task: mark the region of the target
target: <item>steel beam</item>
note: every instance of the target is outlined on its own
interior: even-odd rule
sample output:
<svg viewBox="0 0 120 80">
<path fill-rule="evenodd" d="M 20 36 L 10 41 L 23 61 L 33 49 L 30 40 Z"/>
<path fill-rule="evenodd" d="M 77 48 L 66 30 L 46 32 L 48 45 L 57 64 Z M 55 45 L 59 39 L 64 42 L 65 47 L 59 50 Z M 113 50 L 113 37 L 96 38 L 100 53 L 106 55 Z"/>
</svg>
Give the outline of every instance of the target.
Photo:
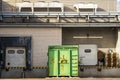
<svg viewBox="0 0 120 80">
<path fill-rule="evenodd" d="M 13 28 L 26 28 L 24 27 L 30 28 L 31 27 L 36 28 L 45 27 L 43 28 L 48 27 L 52 27 L 50 28 L 54 27 L 52 28 L 57 27 L 120 27 L 120 23 L 6 23 L 8 24 L 4 23 L 0 23 L 0 28 L 10 28 L 8 27 Z"/>
</svg>

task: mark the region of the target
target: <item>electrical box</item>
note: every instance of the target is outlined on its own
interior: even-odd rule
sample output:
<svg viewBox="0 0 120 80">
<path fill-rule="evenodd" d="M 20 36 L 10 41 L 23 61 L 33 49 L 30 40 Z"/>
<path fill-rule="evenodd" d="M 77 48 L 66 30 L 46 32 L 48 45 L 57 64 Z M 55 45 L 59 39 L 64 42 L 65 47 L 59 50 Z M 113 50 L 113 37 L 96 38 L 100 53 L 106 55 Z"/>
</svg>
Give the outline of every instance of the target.
<svg viewBox="0 0 120 80">
<path fill-rule="evenodd" d="M 97 45 L 94 45 L 91 44 L 87 45 L 79 45 L 79 65 L 97 65 Z"/>
<path fill-rule="evenodd" d="M 6 67 L 26 67 L 26 51 L 24 47 L 7 47 L 6 50 L 6 64 L 5 62 Z"/>
</svg>

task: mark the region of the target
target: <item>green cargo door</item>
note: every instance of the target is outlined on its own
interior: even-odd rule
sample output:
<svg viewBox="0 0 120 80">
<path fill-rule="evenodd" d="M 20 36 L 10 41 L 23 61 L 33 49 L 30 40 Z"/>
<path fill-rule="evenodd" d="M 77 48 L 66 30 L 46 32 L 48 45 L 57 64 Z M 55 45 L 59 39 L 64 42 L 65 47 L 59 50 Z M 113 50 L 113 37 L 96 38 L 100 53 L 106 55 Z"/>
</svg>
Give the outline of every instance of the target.
<svg viewBox="0 0 120 80">
<path fill-rule="evenodd" d="M 72 71 L 71 69 L 72 73 L 71 76 L 78 76 L 78 50 L 76 49 L 72 49 L 71 52 L 71 64 L 72 62 L 71 66 L 72 65 L 71 67 Z"/>
<path fill-rule="evenodd" d="M 58 63 L 59 69 L 59 76 L 70 76 L 70 50 L 66 49 L 63 49 L 59 50 L 59 54 L 58 52 L 59 56 L 59 65 Z"/>
<path fill-rule="evenodd" d="M 56 49 L 50 49 L 49 52 L 48 57 L 49 55 L 48 59 L 49 63 L 48 61 L 49 67 L 49 76 L 58 76 L 58 50 Z"/>
<path fill-rule="evenodd" d="M 48 62 L 49 72 L 49 76 L 78 76 L 78 46 L 73 46 L 75 45 L 70 46 L 70 45 L 68 46 L 64 45 L 66 46 L 49 46 L 48 55 Z"/>
</svg>

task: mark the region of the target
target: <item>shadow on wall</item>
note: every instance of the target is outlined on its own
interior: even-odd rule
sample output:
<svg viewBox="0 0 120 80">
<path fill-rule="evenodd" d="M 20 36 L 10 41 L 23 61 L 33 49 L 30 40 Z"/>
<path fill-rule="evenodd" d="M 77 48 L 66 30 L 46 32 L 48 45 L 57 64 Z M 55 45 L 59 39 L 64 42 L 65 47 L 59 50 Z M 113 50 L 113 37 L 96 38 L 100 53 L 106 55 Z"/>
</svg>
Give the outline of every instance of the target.
<svg viewBox="0 0 120 80">
<path fill-rule="evenodd" d="M 74 7 L 72 8 L 65 6 L 64 8 L 65 12 L 76 12 L 76 9 Z M 80 12 L 93 12 L 93 10 L 91 9 L 81 9 Z M 105 12 L 106 10 L 102 8 L 98 7 L 97 10 L 97 12 Z"/>
<path fill-rule="evenodd" d="M 67 12 L 72 12 L 76 10 L 73 8 L 67 7 L 69 6 L 64 6 L 64 11 Z"/>
<path fill-rule="evenodd" d="M 87 27 L 89 28 L 63 28 L 62 31 L 62 39 L 63 43 L 61 44 L 66 45 L 70 45 L 77 44 L 75 45 L 82 44 L 97 44 L 98 46 L 98 48 L 114 48 L 116 47 L 117 35 L 117 29 L 115 28 L 91 28 Z M 89 35 L 90 36 L 94 36 L 94 38 L 89 38 L 89 37 L 87 38 L 81 38 L 83 37 L 87 37 L 88 33 Z M 79 36 L 77 37 L 75 39 L 75 36 Z"/>
<path fill-rule="evenodd" d="M 45 19 L 34 18 L 30 16 L 25 15 L 27 16 L 21 17 L 14 17 L 16 16 L 8 17 L 3 17 L 5 18 L 2 17 L 0 21 L 2 23 L 25 23 L 34 22 L 32 23 L 37 22 L 46 22 L 49 20 Z M 18 11 L 18 7 L 17 9 L 16 5 L 13 5 L 8 3 L 4 1 L 2 1 L 1 8 L 1 10 L 2 14 L 0 15 L 4 14 L 4 12 L 16 12 Z M 28 8 L 27 12 L 29 10 Z M 9 14 L 10 13 L 8 13 L 8 14 Z M 3 12 L 2 12 L 2 11 L 3 11 Z"/>
<path fill-rule="evenodd" d="M 11 12 L 15 11 L 15 6 L 12 5 L 4 1 L 0 0 L 0 22 L 3 23 L 1 22 L 6 22 L 9 21 L 7 22 L 11 22 L 13 21 L 9 19 L 6 21 L 7 20 L 1 16 L 3 15 L 1 14 L 5 14 L 2 12 Z"/>
<path fill-rule="evenodd" d="M 4 1 L 2 1 L 2 10 L 6 12 L 15 12 L 16 10 L 16 9 L 15 5 L 12 5 Z"/>
<path fill-rule="evenodd" d="M 106 11 L 106 10 L 102 8 L 98 8 L 97 10 L 98 12 L 102 11 Z"/>
</svg>

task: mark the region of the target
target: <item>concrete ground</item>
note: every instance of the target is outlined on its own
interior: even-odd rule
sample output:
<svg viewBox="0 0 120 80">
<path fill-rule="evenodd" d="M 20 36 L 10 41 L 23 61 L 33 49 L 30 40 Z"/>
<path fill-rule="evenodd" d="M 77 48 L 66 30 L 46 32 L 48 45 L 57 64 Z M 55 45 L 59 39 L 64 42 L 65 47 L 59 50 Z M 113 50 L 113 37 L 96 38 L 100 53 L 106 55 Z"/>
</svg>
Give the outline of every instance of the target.
<svg viewBox="0 0 120 80">
<path fill-rule="evenodd" d="M 0 79 L 1 80 L 120 80 L 120 78 L 77 78 L 79 77 L 69 78 L 62 77 L 60 78 L 27 78 L 15 79 Z"/>
</svg>

